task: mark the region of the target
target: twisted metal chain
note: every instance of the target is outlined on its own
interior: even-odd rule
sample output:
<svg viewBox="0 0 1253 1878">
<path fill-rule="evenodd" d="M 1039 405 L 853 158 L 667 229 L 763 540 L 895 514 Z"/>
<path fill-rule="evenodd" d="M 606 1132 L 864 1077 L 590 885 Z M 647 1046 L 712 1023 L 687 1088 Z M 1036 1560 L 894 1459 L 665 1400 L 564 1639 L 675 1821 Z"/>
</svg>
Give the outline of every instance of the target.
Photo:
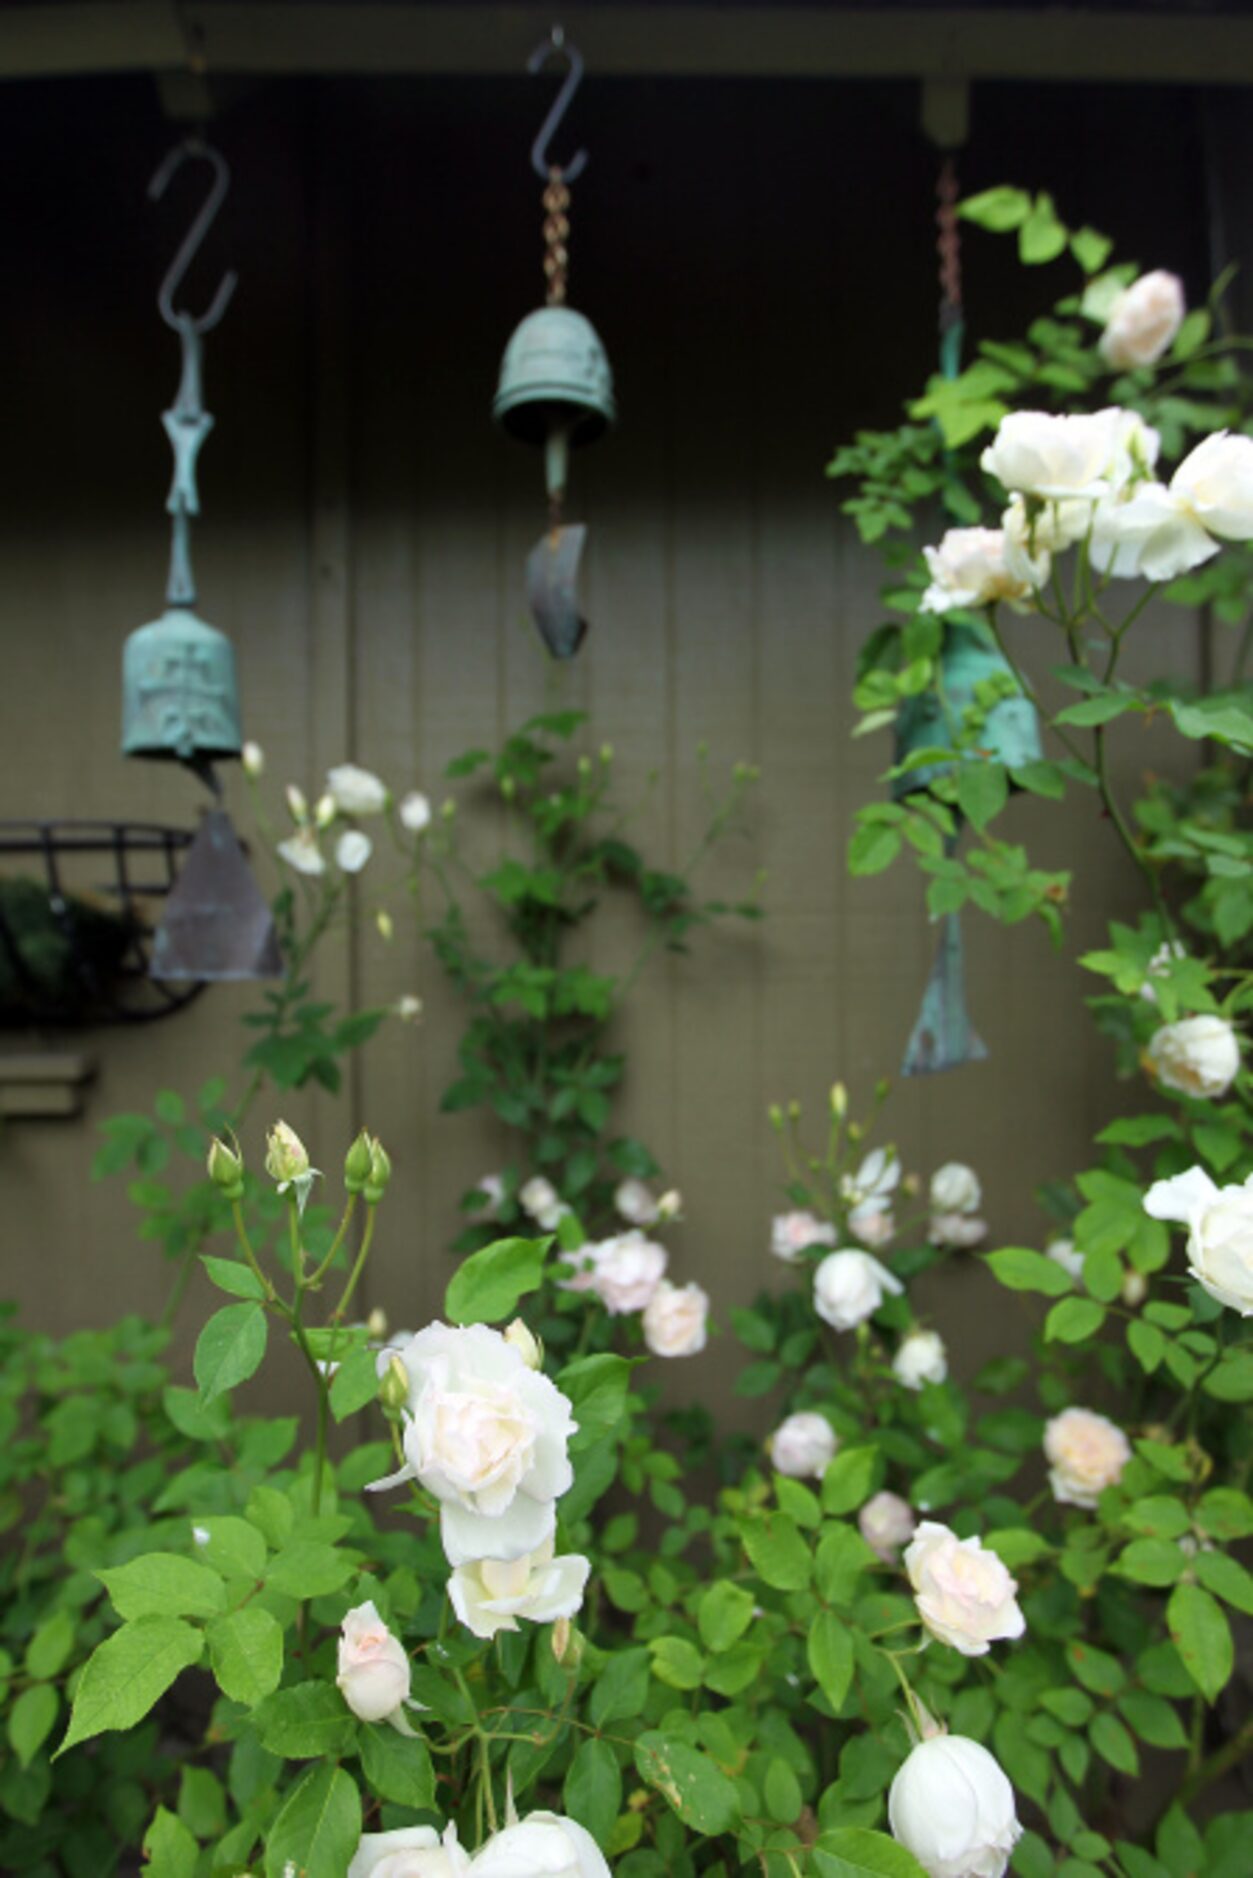
<svg viewBox="0 0 1253 1878">
<path fill-rule="evenodd" d="M 550 166 L 549 179 L 542 196 L 544 212 L 543 232 L 545 245 L 544 272 L 547 281 L 546 304 L 551 305 L 564 305 L 566 298 L 569 254 L 567 245 L 570 229 L 567 211 L 570 205 L 570 191 L 559 166 Z"/>
</svg>

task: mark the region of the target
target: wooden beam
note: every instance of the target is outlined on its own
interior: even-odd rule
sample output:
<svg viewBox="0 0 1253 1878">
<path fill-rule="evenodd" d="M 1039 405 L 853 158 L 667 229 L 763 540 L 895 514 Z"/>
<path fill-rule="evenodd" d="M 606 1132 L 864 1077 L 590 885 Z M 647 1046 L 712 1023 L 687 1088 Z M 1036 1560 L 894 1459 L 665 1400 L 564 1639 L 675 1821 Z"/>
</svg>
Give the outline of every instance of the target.
<svg viewBox="0 0 1253 1878">
<path fill-rule="evenodd" d="M 1253 18 L 1231 14 L 1113 12 L 1069 6 L 972 8 L 765 6 L 577 4 L 558 7 L 567 32 L 597 75 L 1088 80 L 1236 85 L 1253 84 Z M 518 74 L 528 53 L 550 30 L 555 8 L 548 4 L 376 4 L 369 0 L 189 0 L 180 8 L 170 0 L 58 0 L 30 3 L 0 9 L 0 77 L 42 77 L 186 66 L 193 41 L 201 43 L 209 71 L 278 74 Z"/>
</svg>

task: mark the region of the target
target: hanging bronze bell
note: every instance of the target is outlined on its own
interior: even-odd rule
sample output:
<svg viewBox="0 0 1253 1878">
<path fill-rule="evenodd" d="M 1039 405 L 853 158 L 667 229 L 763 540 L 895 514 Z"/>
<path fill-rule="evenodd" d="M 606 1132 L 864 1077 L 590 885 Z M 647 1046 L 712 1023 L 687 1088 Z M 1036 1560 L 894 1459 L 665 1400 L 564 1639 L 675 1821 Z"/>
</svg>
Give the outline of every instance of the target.
<svg viewBox="0 0 1253 1878">
<path fill-rule="evenodd" d="M 185 606 L 170 604 L 160 618 L 133 631 L 126 641 L 123 659 L 123 752 L 126 756 L 174 759 L 189 763 L 239 756 L 242 744 L 234 652 L 229 639 Z"/>
<path fill-rule="evenodd" d="M 902 764 L 912 753 L 925 749 L 953 748 L 952 721 L 961 722 L 966 711 L 976 704 L 977 686 L 993 678 L 1014 676 L 1001 651 L 971 628 L 949 622 L 940 659 L 944 700 L 932 689 L 906 700 L 897 715 L 895 764 Z M 977 738 L 980 752 L 1012 770 L 1041 759 L 1041 746 L 1038 716 L 1030 700 L 1020 693 L 997 701 L 988 711 Z M 893 795 L 900 799 L 953 771 L 953 764 L 938 761 L 909 770 L 893 780 Z"/>
<path fill-rule="evenodd" d="M 568 448 L 596 440 L 616 419 L 612 372 L 603 344 L 588 318 L 565 305 L 548 305 L 529 314 L 513 332 L 503 355 L 492 415 L 507 433 L 524 442 L 545 447 L 547 491 L 550 497 L 563 495 L 566 485 Z"/>
</svg>

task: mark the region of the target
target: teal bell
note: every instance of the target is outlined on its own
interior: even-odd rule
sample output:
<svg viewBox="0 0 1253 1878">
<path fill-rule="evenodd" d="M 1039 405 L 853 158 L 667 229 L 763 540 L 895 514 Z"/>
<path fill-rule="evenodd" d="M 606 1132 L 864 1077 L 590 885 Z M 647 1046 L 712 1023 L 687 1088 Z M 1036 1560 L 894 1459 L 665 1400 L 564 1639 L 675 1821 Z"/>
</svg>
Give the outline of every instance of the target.
<svg viewBox="0 0 1253 1878">
<path fill-rule="evenodd" d="M 975 703 L 977 686 L 991 679 L 1014 676 L 1001 652 L 971 628 L 950 622 L 946 627 L 940 663 L 944 700 L 932 689 L 906 700 L 897 715 L 895 761 L 898 766 L 915 752 L 925 749 L 953 748 L 952 720 L 959 722 Z M 1041 759 L 1041 745 L 1037 714 L 1029 699 L 1020 694 L 999 700 L 988 712 L 979 735 L 979 749 L 1011 770 Z M 938 761 L 909 770 L 893 780 L 893 796 L 900 799 L 953 771 L 954 765 Z"/>
<path fill-rule="evenodd" d="M 598 439 L 616 419 L 611 368 L 603 344 L 588 318 L 573 309 L 559 303 L 537 309 L 520 322 L 505 347 L 492 412 L 502 429 L 521 441 L 545 448 L 546 487 L 550 499 L 559 500 L 565 493 L 569 447 Z"/>
<path fill-rule="evenodd" d="M 239 755 L 242 744 L 234 652 L 230 640 L 184 605 L 170 604 L 161 617 L 131 632 L 125 644 L 123 656 L 123 753 L 128 756 L 202 763 Z"/>
</svg>

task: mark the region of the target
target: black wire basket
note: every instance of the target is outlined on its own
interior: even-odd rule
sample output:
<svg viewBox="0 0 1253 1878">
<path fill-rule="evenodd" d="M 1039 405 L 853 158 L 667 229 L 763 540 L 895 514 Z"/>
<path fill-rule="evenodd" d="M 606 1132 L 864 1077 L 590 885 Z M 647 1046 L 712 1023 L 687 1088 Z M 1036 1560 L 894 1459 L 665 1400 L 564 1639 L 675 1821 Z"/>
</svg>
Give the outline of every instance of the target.
<svg viewBox="0 0 1253 1878">
<path fill-rule="evenodd" d="M 197 981 L 162 982 L 149 976 L 157 910 L 176 882 L 176 859 L 193 843 L 194 832 L 153 823 L 77 820 L 0 820 L 0 1025 L 7 1027 L 141 1023 L 164 1017 L 186 1006 L 205 987 Z"/>
</svg>

